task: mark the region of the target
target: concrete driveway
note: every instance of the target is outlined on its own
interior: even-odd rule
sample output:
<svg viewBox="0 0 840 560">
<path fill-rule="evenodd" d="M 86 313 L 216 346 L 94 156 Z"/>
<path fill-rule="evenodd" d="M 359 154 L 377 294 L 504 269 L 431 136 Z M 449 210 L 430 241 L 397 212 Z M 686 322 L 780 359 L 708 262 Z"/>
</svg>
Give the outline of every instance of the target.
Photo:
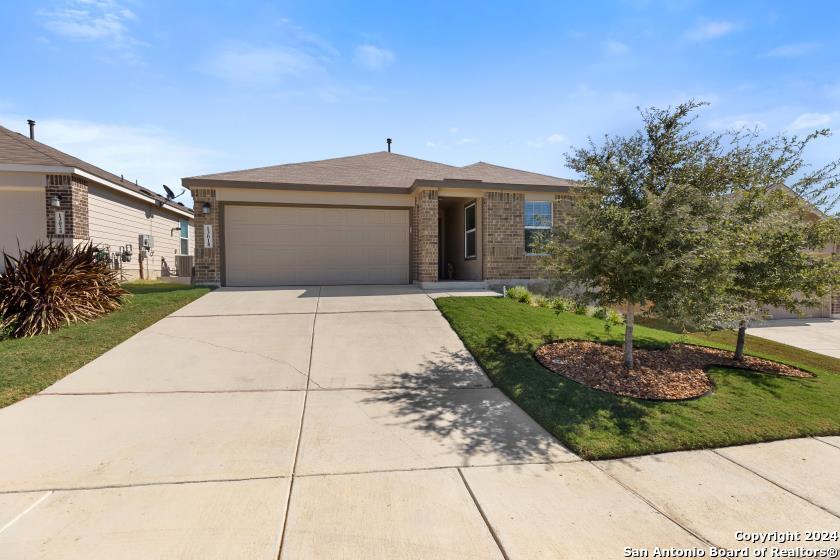
<svg viewBox="0 0 840 560">
<path fill-rule="evenodd" d="M 736 545 L 735 530 L 839 529 L 840 438 L 804 439 L 722 450 L 669 454 L 617 461 L 585 463 L 557 442 L 493 386 L 435 308 L 430 295 L 412 287 L 316 287 L 273 289 L 224 289 L 210 293 L 130 339 L 37 396 L 0 410 L 0 558 L 51 558 L 351 559 L 621 558 L 625 547 Z"/>
<path fill-rule="evenodd" d="M 833 357 L 840 358 L 840 319 L 816 318 L 808 319 L 782 319 L 767 321 L 748 330 L 750 334 Z"/>
</svg>

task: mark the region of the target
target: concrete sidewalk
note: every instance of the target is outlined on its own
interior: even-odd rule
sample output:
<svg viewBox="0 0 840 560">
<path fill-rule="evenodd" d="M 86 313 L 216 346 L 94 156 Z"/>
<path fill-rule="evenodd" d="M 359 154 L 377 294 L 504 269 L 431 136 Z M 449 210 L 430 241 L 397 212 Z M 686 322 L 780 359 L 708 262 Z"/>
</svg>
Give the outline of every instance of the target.
<svg viewBox="0 0 840 560">
<path fill-rule="evenodd" d="M 809 319 L 782 319 L 767 321 L 750 328 L 747 332 L 752 335 L 768 339 L 833 357 L 840 358 L 840 319 L 813 318 Z"/>
<path fill-rule="evenodd" d="M 0 464 L 0 558 L 220 558 L 311 559 L 622 558 L 625 548 L 735 546 L 735 530 L 840 529 L 840 438 L 802 439 L 711 451 L 677 453 L 613 461 L 581 462 L 491 384 L 425 293 L 410 286 L 218 290 L 190 304 L 32 398 L 0 410 L 0 433 L 5 459 Z M 164 347 L 172 360 L 156 358 Z"/>
</svg>

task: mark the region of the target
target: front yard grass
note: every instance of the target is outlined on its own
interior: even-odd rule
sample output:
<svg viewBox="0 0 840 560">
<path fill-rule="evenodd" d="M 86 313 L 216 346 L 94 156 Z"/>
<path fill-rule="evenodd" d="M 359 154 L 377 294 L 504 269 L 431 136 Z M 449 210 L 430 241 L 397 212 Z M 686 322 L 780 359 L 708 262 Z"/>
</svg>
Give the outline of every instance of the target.
<svg viewBox="0 0 840 560">
<path fill-rule="evenodd" d="M 789 378 L 722 368 L 712 368 L 709 373 L 717 388 L 711 395 L 693 400 L 676 402 L 653 402 L 618 396 L 588 388 L 545 369 L 533 358 L 533 352 L 543 343 L 564 339 L 591 340 L 619 344 L 623 337 L 623 325 L 606 328 L 603 320 L 524 305 L 508 298 L 470 298 L 441 298 L 436 301 L 443 314 L 496 385 L 538 422 L 571 449 L 586 459 L 602 459 L 679 450 L 715 447 L 807 436 L 840 434 L 840 360 L 754 337 L 747 340 L 747 353 L 799 367 L 814 374 L 813 378 Z M 730 349 L 734 340 L 731 333 L 720 333 L 683 335 L 637 325 L 636 342 L 638 347 L 656 347 L 679 341 Z"/>
<path fill-rule="evenodd" d="M 4 407 L 42 390 L 136 333 L 190 302 L 207 293 L 209 289 L 162 282 L 135 282 L 122 285 L 132 295 L 126 299 L 122 308 L 108 315 L 86 324 L 70 325 L 48 334 L 24 339 L 0 339 L 0 407 Z"/>
</svg>

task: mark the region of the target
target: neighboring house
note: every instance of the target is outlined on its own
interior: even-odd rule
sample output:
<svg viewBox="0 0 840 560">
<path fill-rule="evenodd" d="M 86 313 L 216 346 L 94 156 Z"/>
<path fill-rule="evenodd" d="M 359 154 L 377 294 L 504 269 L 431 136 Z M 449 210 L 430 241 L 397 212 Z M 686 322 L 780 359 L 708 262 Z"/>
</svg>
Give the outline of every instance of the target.
<svg viewBox="0 0 840 560">
<path fill-rule="evenodd" d="M 126 280 L 140 278 L 142 265 L 143 277 L 190 276 L 190 258 L 179 258 L 192 254 L 194 232 L 192 210 L 109 172 L 34 140 L 34 123 L 30 123 L 30 138 L 0 126 L 0 250 L 17 257 L 19 248 L 28 249 L 37 241 L 59 241 L 76 244 L 90 241 L 99 246 Z M 141 235 L 145 235 L 152 247 L 144 252 L 140 248 Z M 179 260 L 183 270 L 177 270 Z"/>
<path fill-rule="evenodd" d="M 840 292 L 836 291 L 823 298 L 819 305 L 804 309 L 799 313 L 793 313 L 782 307 L 772 307 L 766 310 L 771 319 L 799 318 L 813 318 L 828 317 L 840 318 Z M 775 189 L 782 189 L 791 195 L 804 201 L 809 212 L 806 217 L 806 221 L 813 222 L 829 217 L 810 202 L 803 199 L 791 189 L 784 185 L 775 185 Z M 820 255 L 829 256 L 833 258 L 840 258 L 840 247 L 837 242 L 828 244 L 816 253 Z"/>
<path fill-rule="evenodd" d="M 539 255 L 533 254 L 533 242 L 538 234 L 563 221 L 570 204 L 574 183 L 570 180 L 483 163 L 457 167 L 385 152 L 184 178 L 181 183 L 192 191 L 196 216 L 195 283 L 230 286 L 325 284 L 429 284 L 444 280 L 478 281 L 511 284 L 539 279 Z"/>
</svg>

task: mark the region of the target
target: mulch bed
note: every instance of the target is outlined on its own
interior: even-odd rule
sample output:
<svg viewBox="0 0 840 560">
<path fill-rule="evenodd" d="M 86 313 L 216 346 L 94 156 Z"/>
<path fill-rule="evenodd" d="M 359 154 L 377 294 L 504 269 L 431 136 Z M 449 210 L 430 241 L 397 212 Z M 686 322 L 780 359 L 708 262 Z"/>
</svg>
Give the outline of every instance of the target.
<svg viewBox="0 0 840 560">
<path fill-rule="evenodd" d="M 745 356 L 742 362 L 734 361 L 731 352 L 693 345 L 675 344 L 666 349 L 634 349 L 635 367 L 629 371 L 623 367 L 623 350 L 621 346 L 609 345 L 586 341 L 561 341 L 543 345 L 535 353 L 537 360 L 550 370 L 589 387 L 623 396 L 654 400 L 681 400 L 699 397 L 712 391 L 714 385 L 705 370 L 713 365 L 792 377 L 813 377 L 809 373 L 793 367 L 760 358 Z"/>
</svg>

